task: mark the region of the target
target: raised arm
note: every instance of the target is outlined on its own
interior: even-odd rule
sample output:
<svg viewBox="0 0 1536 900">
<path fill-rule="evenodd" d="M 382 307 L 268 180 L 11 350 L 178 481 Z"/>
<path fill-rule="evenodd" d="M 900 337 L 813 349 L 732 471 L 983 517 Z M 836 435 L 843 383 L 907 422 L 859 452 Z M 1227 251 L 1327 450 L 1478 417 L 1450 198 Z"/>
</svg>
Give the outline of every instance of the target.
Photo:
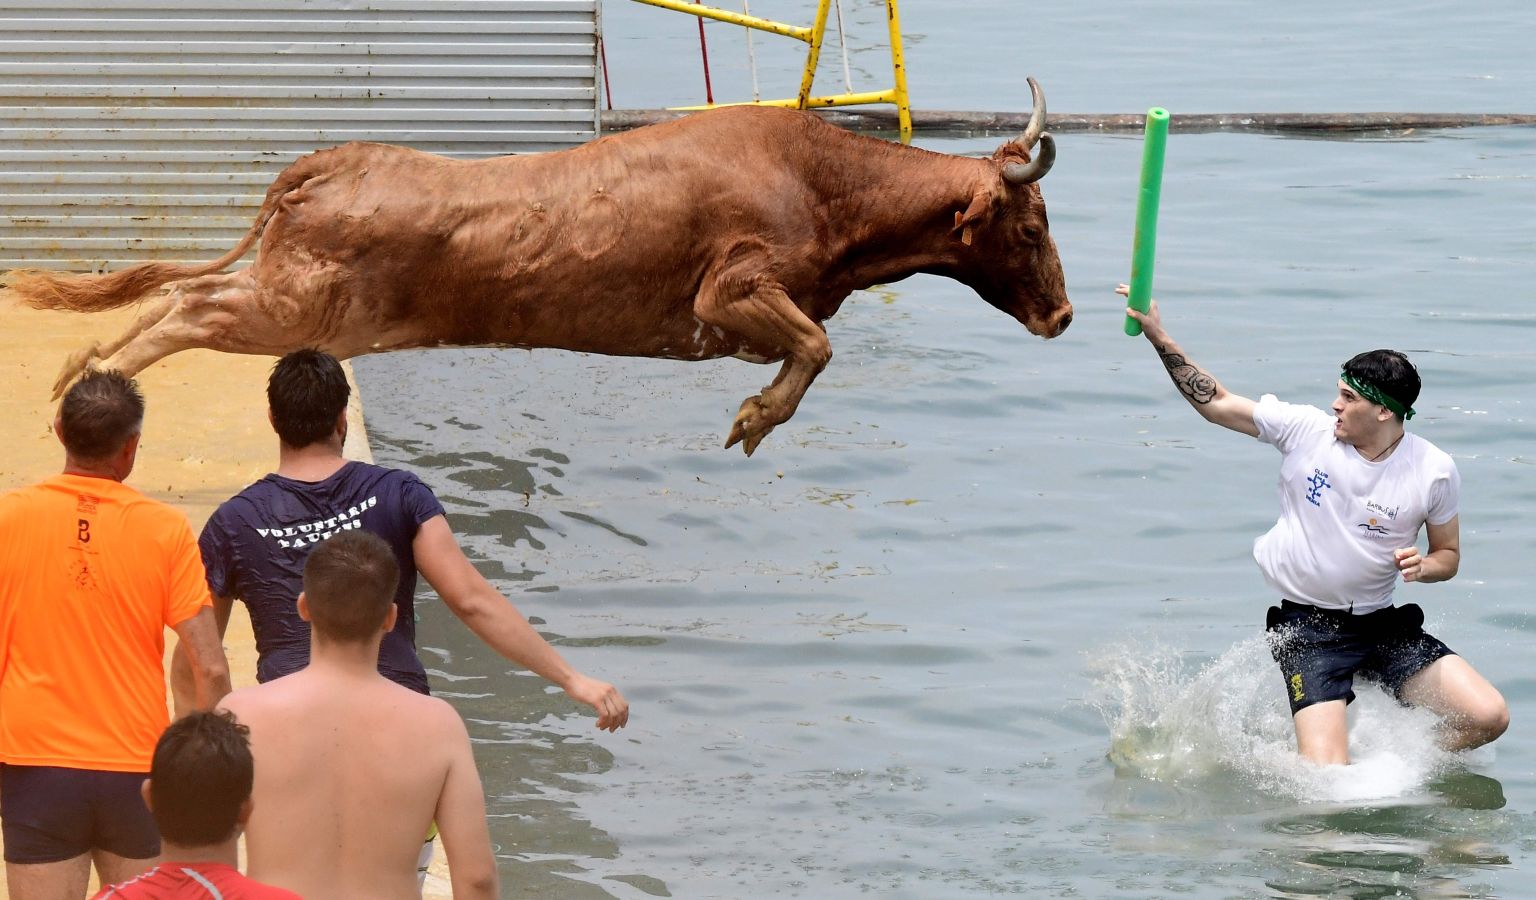
<svg viewBox="0 0 1536 900">
<path fill-rule="evenodd" d="M 1143 334 L 1153 346 L 1173 382 L 1190 405 L 1207 421 L 1253 437 L 1260 434 L 1254 420 L 1256 404 L 1252 399 L 1227 391 L 1216 378 L 1191 361 L 1162 327 L 1155 299 L 1146 314 L 1127 307 L 1126 313 L 1141 323 Z M 1128 294 L 1128 285 L 1120 284 L 1115 292 L 1124 296 Z"/>
<path fill-rule="evenodd" d="M 558 685 L 573 699 L 593 707 L 598 715 L 598 728 L 613 731 L 628 723 L 628 703 L 612 685 L 586 676 L 572 668 L 548 642 L 533 629 L 521 612 L 483 577 L 463 553 L 444 516 L 438 514 L 421 525 L 412 545 L 418 569 L 459 619 L 484 642 L 501 655 Z"/>
</svg>

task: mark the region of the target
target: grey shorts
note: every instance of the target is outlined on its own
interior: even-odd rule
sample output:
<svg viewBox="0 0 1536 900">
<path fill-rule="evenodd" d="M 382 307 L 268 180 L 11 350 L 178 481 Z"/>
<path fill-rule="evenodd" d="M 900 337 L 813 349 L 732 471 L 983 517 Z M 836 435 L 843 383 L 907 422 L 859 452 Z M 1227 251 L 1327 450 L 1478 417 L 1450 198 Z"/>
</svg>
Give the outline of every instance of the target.
<svg viewBox="0 0 1536 900">
<path fill-rule="evenodd" d="M 1362 615 L 1283 600 L 1279 606 L 1269 608 L 1266 625 L 1271 652 L 1282 670 L 1292 714 L 1315 703 L 1341 699 L 1350 702 L 1356 697 L 1352 687 L 1355 674 L 1376 682 L 1400 699 L 1405 682 L 1440 658 L 1455 653 L 1448 646 L 1423 630 L 1423 611 L 1417 604 L 1389 607 Z"/>
</svg>

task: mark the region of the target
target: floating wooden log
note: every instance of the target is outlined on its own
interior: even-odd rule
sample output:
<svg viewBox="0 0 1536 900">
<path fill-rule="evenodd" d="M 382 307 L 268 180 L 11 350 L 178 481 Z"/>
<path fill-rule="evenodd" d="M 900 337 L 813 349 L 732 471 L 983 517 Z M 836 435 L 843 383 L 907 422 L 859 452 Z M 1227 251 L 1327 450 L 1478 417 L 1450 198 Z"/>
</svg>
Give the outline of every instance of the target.
<svg viewBox="0 0 1536 900">
<path fill-rule="evenodd" d="M 1536 126 L 1536 114 L 1368 112 L 1325 113 L 1172 113 L 1169 130 L 1182 133 L 1247 132 L 1321 137 L 1366 134 L 1399 135 L 1418 131 L 1496 126 Z M 1023 132 L 1029 112 L 1000 112 L 912 110 L 914 133 L 941 135 L 1005 135 Z M 1140 133 L 1144 127 L 1144 113 L 1106 114 L 1065 114 L 1052 112 L 1046 125 L 1052 133 Z M 851 130 L 868 132 L 895 131 L 898 125 L 894 109 L 845 107 L 814 111 L 832 123 Z M 678 110 L 604 110 L 601 123 L 604 132 L 622 131 L 677 118 L 689 114 Z"/>
</svg>

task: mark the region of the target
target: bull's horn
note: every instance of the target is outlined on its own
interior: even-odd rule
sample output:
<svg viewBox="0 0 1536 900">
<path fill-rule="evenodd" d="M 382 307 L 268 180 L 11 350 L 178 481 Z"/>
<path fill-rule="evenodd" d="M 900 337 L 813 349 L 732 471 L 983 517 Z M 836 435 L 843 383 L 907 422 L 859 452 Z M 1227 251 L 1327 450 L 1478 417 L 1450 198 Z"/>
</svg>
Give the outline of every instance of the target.
<svg viewBox="0 0 1536 900">
<path fill-rule="evenodd" d="M 1032 99 L 1032 113 L 1025 130 L 1016 141 L 1032 151 L 1042 132 L 1046 121 L 1047 109 L 1043 93 L 1037 82 L 1033 77 L 1028 77 L 1027 81 L 1031 91 Z"/>
<path fill-rule="evenodd" d="M 1048 133 L 1039 134 L 1037 152 L 1033 159 L 1026 163 L 1008 163 L 1003 166 L 1002 173 L 1005 179 L 1014 184 L 1023 185 L 1039 181 L 1048 173 L 1055 161 L 1056 152 L 1053 137 Z"/>
</svg>

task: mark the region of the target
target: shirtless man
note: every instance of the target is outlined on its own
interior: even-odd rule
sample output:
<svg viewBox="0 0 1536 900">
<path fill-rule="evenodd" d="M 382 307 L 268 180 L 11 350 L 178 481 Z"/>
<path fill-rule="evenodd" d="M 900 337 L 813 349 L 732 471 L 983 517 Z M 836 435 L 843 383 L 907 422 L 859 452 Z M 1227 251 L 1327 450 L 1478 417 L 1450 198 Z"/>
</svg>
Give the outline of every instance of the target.
<svg viewBox="0 0 1536 900">
<path fill-rule="evenodd" d="M 514 604 L 483 577 L 461 549 L 437 497 L 413 473 L 344 458 L 350 386 L 339 360 L 316 349 L 291 351 L 275 365 L 268 380 L 269 420 L 279 440 L 278 468 L 220 506 L 205 525 L 199 542 L 221 636 L 237 599 L 247 606 L 257 645 L 257 681 L 264 683 L 301 669 L 309 662 L 309 628 L 294 608 L 307 553 L 333 535 L 360 529 L 379 535 L 392 547 L 402 575 L 394 597 L 398 612 L 395 626 L 381 642 L 377 668 L 387 679 L 423 694 L 430 693 L 426 670 L 415 649 L 417 573 L 437 592 L 446 607 L 495 652 L 561 687 L 571 699 L 594 708 L 597 728 L 612 731 L 628 723 L 628 702 L 614 686 L 578 671 L 536 630 Z M 173 658 L 173 684 L 178 711 L 191 703 L 191 690 L 183 656 Z M 418 869 L 424 881 L 434 848 L 430 836 L 418 848 Z"/>
<path fill-rule="evenodd" d="M 246 833 L 250 877 L 293 891 L 310 900 L 367 898 L 413 900 L 420 897 L 415 862 L 423 836 L 435 819 L 441 834 L 457 900 L 497 897 L 497 874 L 486 822 L 483 794 L 466 729 L 448 703 L 397 685 L 378 673 L 379 644 L 394 625 L 398 609 L 393 600 L 400 571 L 388 543 L 366 531 L 352 530 L 319 543 L 307 558 L 297 608 L 312 632 L 309 665 L 296 673 L 227 695 L 222 705 L 248 727 L 256 765 L 252 812 Z"/>
</svg>

